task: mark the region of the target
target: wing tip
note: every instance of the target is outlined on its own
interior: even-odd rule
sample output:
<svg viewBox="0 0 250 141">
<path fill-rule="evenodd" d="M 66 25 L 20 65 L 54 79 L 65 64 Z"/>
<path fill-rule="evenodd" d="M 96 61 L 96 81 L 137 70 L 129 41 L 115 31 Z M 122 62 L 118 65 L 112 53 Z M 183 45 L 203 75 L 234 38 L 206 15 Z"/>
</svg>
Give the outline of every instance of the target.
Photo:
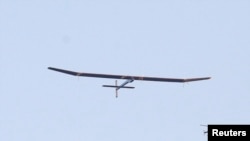
<svg viewBox="0 0 250 141">
<path fill-rule="evenodd" d="M 55 71 L 62 70 L 57 68 L 52 67 L 48 67 L 49 70 L 53 70 Z"/>
<path fill-rule="evenodd" d="M 72 75 L 77 76 L 81 75 L 80 74 L 80 73 L 72 71 L 62 69 L 50 67 L 47 68 L 50 70 L 51 70 L 63 73 Z"/>
<path fill-rule="evenodd" d="M 195 78 L 185 79 L 184 82 L 198 81 L 211 79 L 213 77 L 203 77 L 201 78 Z"/>
</svg>

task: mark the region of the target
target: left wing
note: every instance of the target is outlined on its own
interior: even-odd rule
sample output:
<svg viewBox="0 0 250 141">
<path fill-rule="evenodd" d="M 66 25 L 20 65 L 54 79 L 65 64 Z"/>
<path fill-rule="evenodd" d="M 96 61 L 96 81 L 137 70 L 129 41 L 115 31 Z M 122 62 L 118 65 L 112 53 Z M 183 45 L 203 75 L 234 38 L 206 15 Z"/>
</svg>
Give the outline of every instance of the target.
<svg viewBox="0 0 250 141">
<path fill-rule="evenodd" d="M 179 82 L 181 83 L 186 82 L 197 81 L 210 79 L 211 77 L 192 78 L 185 79 L 175 78 L 167 78 L 155 77 L 151 77 L 133 76 L 119 75 L 105 74 L 89 73 L 77 72 L 66 70 L 50 67 L 47 68 L 54 71 L 56 71 L 67 74 L 77 76 L 92 77 L 101 78 L 118 79 L 136 80 L 147 81 L 151 81 L 168 82 Z"/>
</svg>

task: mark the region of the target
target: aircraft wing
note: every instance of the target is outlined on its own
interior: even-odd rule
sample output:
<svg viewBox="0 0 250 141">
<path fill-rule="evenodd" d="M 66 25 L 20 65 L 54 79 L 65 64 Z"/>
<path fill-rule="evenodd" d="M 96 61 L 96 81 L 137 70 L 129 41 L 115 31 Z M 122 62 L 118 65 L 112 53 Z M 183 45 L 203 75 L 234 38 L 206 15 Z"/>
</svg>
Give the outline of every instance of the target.
<svg viewBox="0 0 250 141">
<path fill-rule="evenodd" d="M 93 77 L 100 78 L 120 79 L 134 80 L 149 81 L 169 82 L 180 82 L 178 83 L 188 82 L 204 80 L 210 79 L 211 77 L 192 78 L 185 79 L 175 78 L 170 78 L 152 77 L 134 76 L 118 75 L 106 74 L 88 73 L 81 72 L 77 72 L 61 69 L 50 67 L 48 67 L 48 69 L 59 72 L 75 76 Z"/>
</svg>

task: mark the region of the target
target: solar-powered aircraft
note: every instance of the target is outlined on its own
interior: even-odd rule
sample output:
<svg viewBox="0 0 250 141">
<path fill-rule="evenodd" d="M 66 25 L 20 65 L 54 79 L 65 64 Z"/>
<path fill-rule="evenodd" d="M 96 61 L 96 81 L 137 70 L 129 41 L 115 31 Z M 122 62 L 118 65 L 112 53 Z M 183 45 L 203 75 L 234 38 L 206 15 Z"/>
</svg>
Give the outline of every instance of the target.
<svg viewBox="0 0 250 141">
<path fill-rule="evenodd" d="M 208 133 L 208 131 L 203 131 L 204 135 Z M 206 125 L 201 125 L 199 126 L 204 126 L 209 127 Z"/>
<path fill-rule="evenodd" d="M 58 68 L 48 67 L 48 69 L 59 72 L 75 76 L 92 77 L 101 78 L 118 79 L 125 79 L 126 81 L 120 85 L 117 84 L 117 80 L 115 81 L 115 85 L 103 85 L 103 87 L 106 87 L 115 88 L 116 94 L 116 99 L 118 96 L 118 90 L 122 88 L 126 88 L 131 89 L 136 88 L 131 86 L 125 86 L 129 83 L 131 83 L 135 80 L 146 81 L 150 81 L 167 82 L 175 82 L 182 83 L 195 81 L 206 80 L 212 78 L 210 77 L 192 78 L 185 79 L 175 78 L 171 78 L 153 77 L 135 76 L 120 75 L 106 74 L 88 73 L 82 72 L 78 72 L 61 69 Z"/>
</svg>

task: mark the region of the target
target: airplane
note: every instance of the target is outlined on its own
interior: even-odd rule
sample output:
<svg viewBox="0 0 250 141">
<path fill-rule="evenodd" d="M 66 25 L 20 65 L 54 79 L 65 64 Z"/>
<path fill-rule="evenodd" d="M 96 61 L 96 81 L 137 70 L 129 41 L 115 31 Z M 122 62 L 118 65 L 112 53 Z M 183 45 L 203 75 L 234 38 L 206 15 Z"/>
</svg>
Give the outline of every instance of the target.
<svg viewBox="0 0 250 141">
<path fill-rule="evenodd" d="M 182 83 L 195 81 L 206 80 L 212 78 L 210 77 L 192 78 L 185 79 L 175 78 L 171 78 L 153 77 L 135 76 L 122 75 L 104 74 L 92 73 L 78 72 L 61 69 L 58 68 L 48 67 L 49 70 L 51 70 L 67 74 L 75 76 L 92 77 L 100 78 L 117 79 L 125 79 L 126 81 L 120 85 L 117 84 L 117 80 L 115 81 L 115 85 L 103 85 L 103 87 L 115 88 L 116 94 L 116 99 L 118 96 L 118 90 L 122 88 L 134 89 L 136 87 L 129 86 L 125 86 L 129 83 L 131 83 L 135 80 L 146 81 L 150 81 L 167 82 L 175 82 Z"/>
<path fill-rule="evenodd" d="M 208 133 L 208 131 L 204 131 L 206 130 L 203 131 L 204 135 Z M 207 125 L 202 125 L 202 124 L 199 126 L 203 126 L 208 127 Z"/>
</svg>

